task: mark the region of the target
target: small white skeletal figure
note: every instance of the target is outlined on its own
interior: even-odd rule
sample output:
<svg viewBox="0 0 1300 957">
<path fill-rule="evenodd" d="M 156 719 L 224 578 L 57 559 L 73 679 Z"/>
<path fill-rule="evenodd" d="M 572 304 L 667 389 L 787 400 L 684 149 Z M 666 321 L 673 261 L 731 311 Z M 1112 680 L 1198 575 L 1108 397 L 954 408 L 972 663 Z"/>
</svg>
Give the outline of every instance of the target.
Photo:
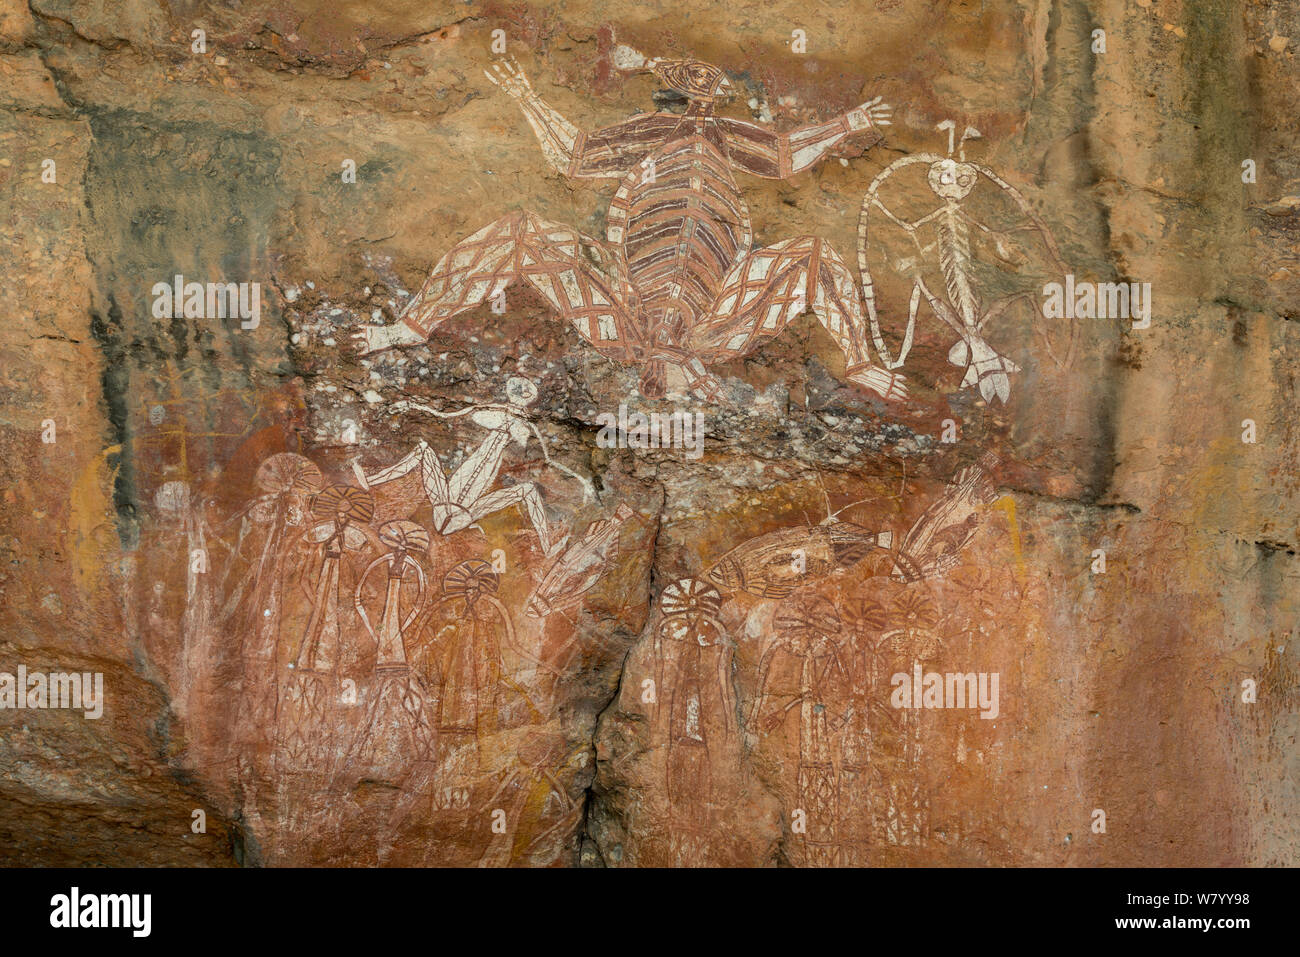
<svg viewBox="0 0 1300 957">
<path fill-rule="evenodd" d="M 1045 244 L 1051 268 L 1064 274 L 1067 270 L 1052 235 L 1018 190 L 985 166 L 967 162 L 963 143 L 982 134 L 968 125 L 958 143 L 954 144 L 955 125 L 950 119 L 937 125 L 949 134 L 948 157 L 923 152 L 897 160 L 875 177 L 864 198 L 859 227 L 859 262 L 873 341 L 887 368 L 901 367 L 911 348 L 920 301 L 923 296 L 935 314 L 961 337 L 949 350 L 948 361 L 966 369 L 961 388 L 977 385 L 983 399 L 1008 401 L 1010 390 L 1009 374 L 1020 371 L 1018 365 L 992 348 L 985 337 L 985 327 L 1017 301 L 1034 302 L 1035 292 L 1023 291 L 1000 299 L 985 308 L 975 285 L 972 269 L 971 227 L 991 242 L 996 255 L 1006 263 L 1017 263 L 1018 255 L 1004 241 L 1011 232 L 1036 229 Z M 869 238 L 873 211 L 908 234 L 916 253 L 893 261 L 893 268 L 913 281 L 907 328 L 897 359 L 893 358 L 884 341 L 876 311 L 874 290 L 868 260 Z M 917 164 L 928 164 L 926 185 L 941 202 L 937 208 L 913 221 L 896 215 L 880 198 L 881 186 L 900 169 Z M 993 229 L 971 216 L 963 206 L 983 175 L 1012 199 L 1026 220 L 1008 230 Z M 930 255 L 936 252 L 945 288 L 940 293 L 931 288 L 921 272 Z M 1074 328 L 1071 324 L 1065 357 L 1059 359 L 1049 337 L 1039 325 L 1047 350 L 1057 365 L 1069 366 L 1074 346 Z M 934 238 L 923 245 L 927 227 L 933 227 Z"/>
<path fill-rule="evenodd" d="M 444 537 L 473 526 L 481 518 L 520 504 L 538 536 L 547 558 L 557 553 L 567 542 L 568 534 L 549 525 L 537 486 L 526 482 L 493 491 L 507 447 L 512 441 L 526 447 L 530 437 L 536 437 L 546 463 L 582 483 L 585 499 L 594 497 L 590 482 L 550 458 L 544 438 L 527 416 L 527 410 L 536 400 L 539 392 L 533 382 L 523 377 L 511 377 L 506 384 L 507 404 L 473 404 L 449 413 L 404 400 L 392 405 L 392 413 L 412 409 L 446 419 L 469 415 L 474 423 L 486 430 L 486 437 L 449 476 L 445 472 L 434 451 L 423 438 L 412 452 L 389 467 L 367 474 L 356 461 L 352 466 L 359 482 L 366 490 L 417 470 L 433 508 L 433 529 Z"/>
</svg>

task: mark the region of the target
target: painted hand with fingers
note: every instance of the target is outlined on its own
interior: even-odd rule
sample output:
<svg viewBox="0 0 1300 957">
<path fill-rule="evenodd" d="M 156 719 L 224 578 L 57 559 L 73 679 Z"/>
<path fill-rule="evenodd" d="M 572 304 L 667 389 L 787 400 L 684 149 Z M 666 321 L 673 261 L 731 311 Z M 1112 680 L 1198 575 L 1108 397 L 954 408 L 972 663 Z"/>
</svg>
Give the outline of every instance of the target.
<svg viewBox="0 0 1300 957">
<path fill-rule="evenodd" d="M 493 63 L 491 67 L 484 72 L 488 80 L 516 99 L 523 99 L 535 95 L 525 74 L 514 58 Z"/>
<path fill-rule="evenodd" d="M 851 129 L 860 130 L 891 125 L 892 106 L 882 102 L 882 96 L 877 96 L 845 114 L 846 119 Z"/>
</svg>

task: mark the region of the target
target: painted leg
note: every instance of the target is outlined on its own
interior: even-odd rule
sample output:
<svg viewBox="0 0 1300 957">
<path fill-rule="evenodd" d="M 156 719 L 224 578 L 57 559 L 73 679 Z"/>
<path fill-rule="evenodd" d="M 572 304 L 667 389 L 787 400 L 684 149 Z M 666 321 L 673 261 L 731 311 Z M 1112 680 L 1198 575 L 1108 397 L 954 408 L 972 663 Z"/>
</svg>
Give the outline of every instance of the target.
<svg viewBox="0 0 1300 957">
<path fill-rule="evenodd" d="M 641 345 L 634 322 L 638 302 L 619 253 L 598 240 L 523 210 L 503 217 L 458 244 L 439 260 L 417 294 L 407 303 L 397 323 L 390 326 L 364 326 L 352 335 L 361 354 L 425 341 L 440 323 L 492 298 L 514 281 L 527 281 L 592 345 L 609 357 L 628 362 Z"/>
<path fill-rule="evenodd" d="M 730 269 L 710 315 L 691 332 L 687 346 L 708 362 L 749 354 L 765 341 L 777 335 L 795 318 L 810 309 L 837 343 L 847 360 L 846 378 L 890 400 L 900 400 L 907 395 L 902 376 L 873 365 L 868 348 L 868 332 L 853 276 L 845 263 L 829 244 L 815 237 L 807 236 L 784 241 L 752 252 Z"/>
<path fill-rule="evenodd" d="M 413 451 L 394 464 L 369 474 L 363 472 L 358 464 L 354 463 L 354 473 L 363 487 L 368 490 L 375 485 L 383 484 L 405 475 L 418 468 L 420 472 L 421 481 L 431 502 L 435 504 L 449 500 L 449 490 L 447 481 L 437 457 L 425 440 L 421 439 Z"/>
<path fill-rule="evenodd" d="M 567 543 L 568 535 L 560 533 L 554 535 L 545 515 L 544 505 L 535 486 L 530 483 L 526 483 L 498 490 L 480 498 L 469 507 L 474 521 L 517 504 L 521 504 L 541 543 L 545 556 L 549 558 L 560 550 Z"/>
<path fill-rule="evenodd" d="M 1020 367 L 1010 359 L 996 352 L 982 337 L 982 329 L 989 320 L 1002 313 L 1006 307 L 1019 297 L 1010 297 L 987 312 L 978 324 L 962 322 L 955 311 L 943 300 L 935 296 L 919 277 L 915 284 L 937 315 L 961 337 L 949 351 L 947 361 L 966 370 L 960 387 L 978 386 L 982 398 L 990 402 L 996 397 L 1005 403 L 1009 400 L 1010 375 L 1020 371 Z"/>
<path fill-rule="evenodd" d="M 667 346 L 655 346 L 644 364 L 638 390 L 646 398 L 661 398 L 667 391 L 668 371 L 675 368 L 683 375 L 686 389 L 693 395 L 705 401 L 717 404 L 725 404 L 729 401 L 716 378 L 708 372 L 701 360 L 684 349 Z"/>
<path fill-rule="evenodd" d="M 353 462 L 354 473 L 362 487 L 368 489 L 372 486 L 391 481 L 418 469 L 422 485 L 433 508 L 433 526 L 437 533 L 447 535 L 473 523 L 466 509 L 455 503 L 448 482 L 438 458 L 423 438 L 415 450 L 394 464 L 371 474 L 366 474 L 357 462 Z"/>
</svg>

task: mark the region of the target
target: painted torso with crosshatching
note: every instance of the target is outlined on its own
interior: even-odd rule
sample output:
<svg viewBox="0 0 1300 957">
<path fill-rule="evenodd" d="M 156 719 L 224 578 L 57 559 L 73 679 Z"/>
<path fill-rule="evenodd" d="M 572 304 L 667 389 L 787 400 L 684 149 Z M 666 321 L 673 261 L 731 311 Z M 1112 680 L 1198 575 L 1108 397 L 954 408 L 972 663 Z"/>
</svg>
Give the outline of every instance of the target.
<svg viewBox="0 0 1300 957">
<path fill-rule="evenodd" d="M 711 310 L 726 273 L 737 260 L 748 252 L 752 241 L 748 210 L 733 176 L 726 137 L 719 121 L 705 105 L 683 115 L 660 145 L 648 151 L 643 160 L 627 174 L 609 208 L 607 236 L 611 243 L 623 245 L 630 280 L 640 295 L 643 330 L 649 340 L 675 344 Z"/>
<path fill-rule="evenodd" d="M 750 216 L 735 179 L 735 171 L 777 180 L 813 163 L 828 147 L 849 133 L 840 120 L 808 127 L 784 138 L 755 124 L 716 115 L 711 101 L 694 100 L 683 115 L 661 112 L 640 115 L 617 125 L 579 137 L 568 174 L 577 178 L 618 176 L 622 181 L 607 211 L 607 240 L 615 254 L 621 253 L 638 308 L 624 319 L 635 328 L 614 331 L 611 317 L 599 317 L 606 327 L 590 330 L 589 341 L 612 352 L 629 339 L 672 349 L 700 339 L 703 325 L 723 325 L 756 297 L 772 263 L 755 262 L 737 296 L 723 296 L 727 274 L 752 251 Z M 724 351 L 744 351 L 724 346 L 725 340 L 712 343 Z"/>
</svg>

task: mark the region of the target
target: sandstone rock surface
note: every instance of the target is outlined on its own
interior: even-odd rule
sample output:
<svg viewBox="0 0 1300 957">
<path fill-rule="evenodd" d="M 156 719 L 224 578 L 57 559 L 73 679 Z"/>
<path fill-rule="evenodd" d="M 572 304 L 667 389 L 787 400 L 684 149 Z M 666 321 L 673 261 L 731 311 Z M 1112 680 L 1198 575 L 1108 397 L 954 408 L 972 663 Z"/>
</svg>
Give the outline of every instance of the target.
<svg viewBox="0 0 1300 957">
<path fill-rule="evenodd" d="M 0 672 L 102 674 L 103 717 L 49 707 L 0 708 L 0 861 L 6 864 L 662 866 L 1295 865 L 1300 844 L 1296 384 L 1300 290 L 1299 9 L 1293 3 L 827 0 L 817 3 L 385 3 L 0 0 L 0 286 L 13 314 L 0 330 Z M 628 168 L 617 177 L 566 176 L 515 99 L 484 72 L 511 57 L 542 99 L 583 134 L 694 108 L 667 73 L 630 70 L 627 49 L 717 66 L 735 92 L 716 114 L 772 134 L 814 129 L 821 152 L 802 169 L 797 146 L 726 155 L 748 221 L 721 199 L 664 243 L 676 266 L 748 231 L 753 247 L 790 253 L 753 269 L 715 327 L 693 320 L 692 290 L 636 277 L 641 317 L 606 337 L 598 301 L 582 321 L 556 316 L 596 288 L 576 285 L 638 247 L 615 238 L 681 211 L 646 186 L 637 134 L 583 145 Z M 419 290 L 447 251 L 493 222 L 515 223 L 509 254 L 551 258 L 548 280 Z M 1150 318 L 1045 318 L 1044 283 L 1148 283 Z M 417 344 L 358 356 L 351 336 L 366 326 L 389 327 L 438 295 L 478 297 Z M 258 283 L 257 316 L 160 313 L 158 284 Z M 608 447 L 610 416 L 676 415 L 673 448 Z M 903 397 L 867 385 L 855 351 L 899 353 L 914 309 Z M 892 107 L 892 125 L 823 131 L 878 95 Z M 860 296 L 862 250 L 882 339 L 871 338 Z M 930 219 L 933 236 L 896 227 L 957 206 L 970 220 Z M 778 310 L 736 325 L 749 288 Z M 619 359 L 614 342 L 640 335 L 655 346 Z M 706 191 L 698 171 L 682 176 L 696 210 Z M 471 271 L 508 248 L 489 235 Z"/>
</svg>

